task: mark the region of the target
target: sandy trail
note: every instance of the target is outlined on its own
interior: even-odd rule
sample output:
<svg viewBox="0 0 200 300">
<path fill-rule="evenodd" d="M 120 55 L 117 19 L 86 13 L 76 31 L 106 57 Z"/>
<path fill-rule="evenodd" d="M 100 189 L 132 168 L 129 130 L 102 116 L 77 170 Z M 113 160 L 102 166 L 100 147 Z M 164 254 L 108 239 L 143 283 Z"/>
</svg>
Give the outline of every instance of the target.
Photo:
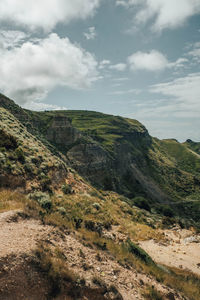
<svg viewBox="0 0 200 300">
<path fill-rule="evenodd" d="M 125 300 L 132 300 L 134 299 L 143 300 L 144 298 L 141 294 L 146 284 L 155 286 L 157 290 L 166 295 L 172 292 L 175 300 L 183 300 L 184 298 L 170 288 L 163 285 L 150 276 L 145 274 L 141 274 L 136 270 L 132 268 L 125 268 L 118 263 L 105 251 L 98 251 L 101 257 L 100 261 L 97 257 L 97 250 L 83 245 L 77 238 L 76 233 L 62 232 L 51 226 L 42 225 L 39 221 L 32 219 L 25 219 L 19 216 L 19 212 L 15 211 L 0 213 L 0 258 L 6 257 L 13 254 L 17 257 L 23 254 L 29 255 L 36 248 L 37 244 L 40 240 L 46 241 L 48 246 L 54 248 L 60 248 L 65 256 L 70 269 L 74 271 L 74 273 L 85 279 L 88 286 L 94 286 L 93 279 L 94 277 L 99 278 L 107 284 L 105 285 L 115 285 Z"/>
<path fill-rule="evenodd" d="M 18 216 L 18 211 L 9 211 L 0 214 L 0 257 L 4 257 L 12 254 L 19 255 L 23 253 L 29 253 L 36 247 L 37 241 L 42 240 L 40 239 L 45 239 L 52 229 L 50 226 L 45 226 L 41 225 L 39 221 L 31 219 L 23 219 Z"/>
<path fill-rule="evenodd" d="M 168 230 L 162 231 L 165 236 L 165 242 L 161 242 L 153 240 L 140 241 L 140 245 L 156 262 L 162 264 L 183 269 L 189 270 L 196 274 L 200 276 L 200 235 L 194 235 L 192 231 L 188 230 L 183 230 L 180 229 L 176 230 Z"/>
</svg>

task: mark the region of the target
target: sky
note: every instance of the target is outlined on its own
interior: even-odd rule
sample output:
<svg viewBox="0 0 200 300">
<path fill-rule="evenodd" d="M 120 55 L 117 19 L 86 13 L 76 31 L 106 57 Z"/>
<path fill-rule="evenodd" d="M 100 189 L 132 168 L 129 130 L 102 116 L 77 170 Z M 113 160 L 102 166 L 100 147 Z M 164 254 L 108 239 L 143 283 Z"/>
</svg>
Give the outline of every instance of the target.
<svg viewBox="0 0 200 300">
<path fill-rule="evenodd" d="M 0 0 L 0 91 L 23 107 L 34 110 L 54 110 L 59 109 L 92 110 L 137 119 L 146 126 L 150 134 L 161 139 L 168 138 L 174 138 L 182 142 L 188 139 L 200 142 L 200 0 L 70 0 Z"/>
</svg>

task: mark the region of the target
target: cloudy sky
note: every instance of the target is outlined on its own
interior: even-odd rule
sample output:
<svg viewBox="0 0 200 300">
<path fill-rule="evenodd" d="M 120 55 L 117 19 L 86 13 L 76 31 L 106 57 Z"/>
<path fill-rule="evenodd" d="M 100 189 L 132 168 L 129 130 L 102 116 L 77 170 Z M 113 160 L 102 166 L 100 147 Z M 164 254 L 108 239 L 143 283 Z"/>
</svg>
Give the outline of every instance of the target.
<svg viewBox="0 0 200 300">
<path fill-rule="evenodd" d="M 0 0 L 0 91 L 10 97 L 23 107 L 36 110 L 63 109 L 74 109 L 93 110 L 138 119 L 147 127 L 151 135 L 161 138 L 177 138 L 180 142 L 190 138 L 196 141 L 200 141 L 200 0 L 72 0 Z"/>
</svg>

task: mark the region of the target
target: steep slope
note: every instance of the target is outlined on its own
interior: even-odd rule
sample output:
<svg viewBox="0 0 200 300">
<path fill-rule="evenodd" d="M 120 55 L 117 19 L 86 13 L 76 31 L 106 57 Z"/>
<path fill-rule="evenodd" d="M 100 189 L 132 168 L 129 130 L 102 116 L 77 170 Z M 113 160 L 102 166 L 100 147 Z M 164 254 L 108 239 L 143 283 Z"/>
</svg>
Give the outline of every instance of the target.
<svg viewBox="0 0 200 300">
<path fill-rule="evenodd" d="M 167 148 L 163 142 L 151 137 L 145 127 L 138 121 L 110 115 L 95 112 L 83 111 L 60 111 L 58 112 L 29 112 L 34 123 L 38 125 L 41 131 L 48 141 L 62 151 L 69 159 L 71 166 L 98 188 L 114 190 L 131 198 L 140 195 L 157 202 L 168 202 L 172 199 L 184 197 L 192 193 L 199 192 L 199 176 L 198 167 L 195 173 L 188 168 L 182 168 L 173 155 Z M 198 166 L 200 159 L 191 152 L 188 159 L 191 165 L 195 162 Z M 183 148 L 181 144 L 178 145 Z"/>
<path fill-rule="evenodd" d="M 200 155 L 200 144 L 199 142 L 195 142 L 189 139 L 184 143 L 183 144 L 185 145 L 190 149 Z"/>
<path fill-rule="evenodd" d="M 20 187 L 26 190 L 39 187 L 40 189 L 50 191 L 52 185 L 56 185 L 63 181 L 67 174 L 67 166 L 60 158 L 52 154 L 45 145 L 29 132 L 27 130 L 12 114 L 5 109 L 0 107 L 0 186 L 9 187 Z"/>
<path fill-rule="evenodd" d="M 200 155 L 198 154 L 194 150 L 193 143 L 179 143 L 179 142 L 175 140 L 171 140 L 167 139 L 169 140 L 164 140 L 160 141 L 160 145 L 161 149 L 164 149 L 167 154 L 173 159 L 177 165 L 177 167 L 184 171 L 191 173 L 198 176 L 200 173 Z M 198 145 L 198 142 L 194 144 Z M 198 149 L 198 148 L 199 147 L 195 148 Z"/>
<path fill-rule="evenodd" d="M 200 189 L 200 174 L 199 176 L 200 157 L 186 146 L 175 141 L 161 141 L 151 137 L 145 127 L 137 121 L 117 116 L 108 115 L 96 112 L 84 111 L 58 111 L 36 112 L 21 109 L 12 101 L 1 95 L 0 98 L 0 105 L 7 109 L 25 126 L 29 133 L 33 135 L 54 155 L 66 162 L 87 180 L 92 184 L 101 189 L 112 190 L 125 195 L 131 198 L 138 196 L 142 196 L 146 198 L 150 201 L 167 203 L 173 200 L 184 198 L 192 194 L 199 193 Z M 59 153 L 62 152 L 63 156 Z"/>
</svg>

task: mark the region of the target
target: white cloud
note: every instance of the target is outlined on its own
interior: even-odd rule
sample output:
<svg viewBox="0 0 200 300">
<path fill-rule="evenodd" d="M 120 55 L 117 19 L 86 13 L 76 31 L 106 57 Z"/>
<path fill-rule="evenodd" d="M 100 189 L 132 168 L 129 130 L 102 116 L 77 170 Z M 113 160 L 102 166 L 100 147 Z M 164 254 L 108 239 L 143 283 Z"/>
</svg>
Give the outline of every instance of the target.
<svg viewBox="0 0 200 300">
<path fill-rule="evenodd" d="M 87 40 L 91 40 L 95 39 L 97 35 L 95 27 L 89 27 L 88 30 L 88 32 L 84 32 L 83 34 Z"/>
<path fill-rule="evenodd" d="M 121 77 L 117 78 L 113 78 L 113 81 L 118 82 L 124 82 L 129 80 L 129 78 L 127 77 Z"/>
<path fill-rule="evenodd" d="M 102 60 L 99 64 L 99 69 L 104 69 L 109 65 L 111 64 L 110 60 Z"/>
<path fill-rule="evenodd" d="M 4 48 L 5 49 L 15 47 L 21 44 L 28 36 L 27 34 L 21 31 L 9 30 L 8 31 L 4 30 L 0 30 L 0 48 Z"/>
<path fill-rule="evenodd" d="M 20 46 L 9 49 L 0 49 L 0 83 L 1 91 L 7 95 L 15 99 L 18 103 L 22 104 L 29 103 L 38 99 L 43 99 L 48 93 L 50 91 L 57 86 L 64 86 L 76 89 L 88 88 L 97 78 L 98 75 L 96 69 L 97 63 L 94 57 L 88 52 L 76 45 L 72 44 L 68 38 L 61 38 L 56 34 L 50 34 L 47 38 L 34 41 L 25 42 Z"/>
<path fill-rule="evenodd" d="M 145 0 L 116 0 L 116 5 L 119 6 L 123 6 L 127 8 L 130 8 L 131 6 L 139 4 Z"/>
<path fill-rule="evenodd" d="M 49 0 L 0 0 L 0 21 L 11 22 L 17 25 L 29 27 L 32 31 L 38 27 L 48 31 L 52 30 L 59 22 L 68 23 L 72 20 L 77 19 L 84 19 L 94 14 L 95 10 L 99 5 L 101 0 Z"/>
<path fill-rule="evenodd" d="M 122 5 L 127 8 L 136 7 L 137 9 L 133 11 L 134 15 L 134 19 L 138 24 L 145 23 L 149 21 L 153 21 L 153 25 L 152 27 L 154 31 L 161 31 L 166 28 L 170 28 L 172 29 L 178 27 L 182 25 L 186 22 L 188 18 L 196 14 L 200 14 L 200 1 L 198 0 L 139 0 L 118 0 L 116 5 Z"/>
<path fill-rule="evenodd" d="M 121 71 L 125 71 L 125 70 L 127 66 L 127 65 L 123 63 L 119 63 L 114 65 L 109 66 L 109 68 L 114 70 Z"/>
<path fill-rule="evenodd" d="M 139 51 L 133 54 L 129 57 L 128 58 L 128 62 L 130 66 L 131 70 L 140 70 L 155 71 L 159 71 L 164 69 L 167 68 L 167 67 L 169 63 L 167 59 L 163 54 L 158 51 L 154 50 L 153 50 L 148 53 L 146 53 Z"/>
<path fill-rule="evenodd" d="M 123 63 L 119 63 L 112 65 L 111 66 L 111 61 L 109 60 L 102 60 L 99 64 L 99 69 L 106 69 L 108 68 L 112 70 L 122 71 L 126 71 L 125 70 L 127 66 L 127 65 Z"/>
<path fill-rule="evenodd" d="M 67 108 L 65 107 L 63 107 L 51 104 L 44 103 L 35 101 L 31 101 L 31 102 L 25 104 L 24 107 L 27 109 L 36 111 L 53 110 L 67 110 Z"/>
<path fill-rule="evenodd" d="M 196 42 L 193 46 L 192 44 L 192 49 L 193 50 L 189 51 L 188 55 L 192 56 L 195 61 L 200 62 L 200 42 Z"/>
<path fill-rule="evenodd" d="M 197 112 L 195 111 L 200 111 L 200 100 L 199 102 L 200 96 L 200 73 L 193 73 L 184 77 L 178 78 L 166 83 L 157 84 L 152 86 L 149 90 L 153 93 L 158 93 L 166 96 L 170 96 L 174 98 L 175 102 L 176 102 L 175 105 L 179 104 L 179 108 L 181 107 L 185 112 L 190 111 Z"/>
<path fill-rule="evenodd" d="M 176 69 L 184 67 L 186 65 L 184 64 L 188 62 L 188 59 L 184 58 L 180 58 L 178 59 L 174 62 L 169 62 L 165 55 L 164 55 L 160 52 L 156 50 L 152 50 L 149 52 L 143 52 L 139 51 L 135 53 L 128 57 L 128 63 L 130 67 L 130 69 L 134 71 L 136 70 L 157 71 L 161 71 L 168 68 L 174 68 Z"/>
<path fill-rule="evenodd" d="M 176 69 L 180 68 L 184 68 L 189 61 L 187 58 L 181 58 L 183 57 L 179 58 L 174 62 L 169 63 L 168 65 L 169 69 L 170 67 L 174 67 Z"/>
<path fill-rule="evenodd" d="M 124 90 L 114 91 L 109 94 L 111 95 L 121 95 L 132 94 L 139 95 L 142 91 L 139 89 L 126 89 L 128 90 Z"/>
</svg>

